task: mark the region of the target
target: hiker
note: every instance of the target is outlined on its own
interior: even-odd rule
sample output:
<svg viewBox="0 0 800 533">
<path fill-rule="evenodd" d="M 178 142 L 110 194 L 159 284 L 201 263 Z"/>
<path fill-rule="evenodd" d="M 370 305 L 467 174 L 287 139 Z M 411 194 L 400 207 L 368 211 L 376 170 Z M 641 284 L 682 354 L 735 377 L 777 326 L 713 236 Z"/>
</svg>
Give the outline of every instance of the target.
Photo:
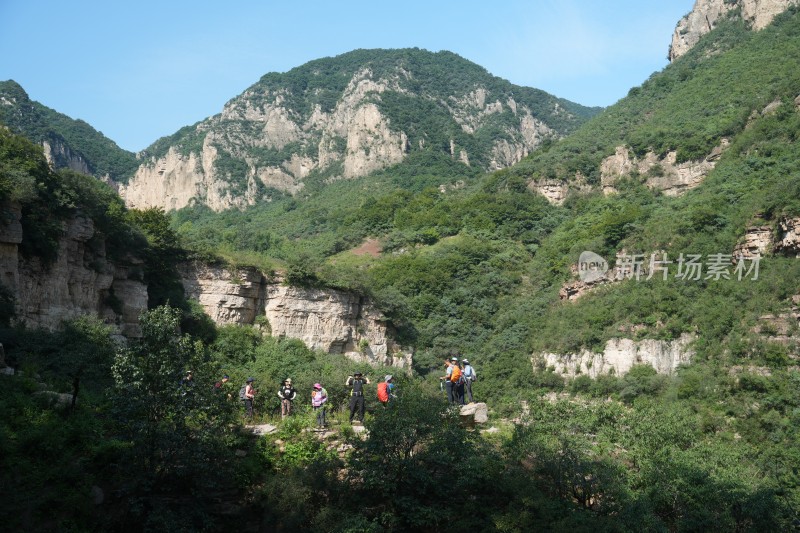
<svg viewBox="0 0 800 533">
<path fill-rule="evenodd" d="M 194 386 L 193 375 L 193 370 L 187 370 L 186 374 L 181 380 L 180 385 L 182 390 L 181 395 L 185 396 L 192 391 L 192 387 Z"/>
<path fill-rule="evenodd" d="M 440 378 L 444 383 L 447 390 L 448 401 L 452 404 L 458 404 L 463 405 L 464 399 L 464 380 L 457 356 L 452 356 L 449 361 L 444 361 L 447 368 L 446 374 Z"/>
<path fill-rule="evenodd" d="M 247 418 L 252 419 L 254 415 L 254 411 L 253 407 L 254 397 L 256 393 L 253 384 L 255 380 L 253 377 L 247 378 L 245 386 L 243 387 L 243 391 L 240 391 L 240 397 L 244 402 L 245 412 Z"/>
<path fill-rule="evenodd" d="M 217 390 L 222 389 L 229 380 L 229 377 L 226 373 L 219 382 L 218 380 L 214 385 L 214 386 Z"/>
<path fill-rule="evenodd" d="M 393 392 L 395 386 L 393 382 L 393 375 L 386 375 L 384 381 L 384 382 L 378 384 L 377 389 L 377 395 L 378 399 L 385 408 L 391 401 L 397 397 Z"/>
<path fill-rule="evenodd" d="M 448 401 L 450 404 L 454 404 L 454 397 L 453 384 L 450 378 L 453 371 L 453 366 L 451 362 L 445 359 L 444 364 L 446 368 L 445 376 L 440 377 L 440 379 L 444 384 Z"/>
<path fill-rule="evenodd" d="M 316 412 L 317 426 L 320 429 L 324 429 L 326 426 L 325 414 L 326 408 L 325 404 L 328 398 L 327 392 L 320 383 L 315 383 L 312 388 L 312 409 Z"/>
<path fill-rule="evenodd" d="M 215 390 L 218 392 L 226 392 L 227 399 L 230 401 L 232 397 L 230 393 L 226 384 L 229 382 L 229 377 L 226 373 L 219 382 L 218 380 L 214 385 Z"/>
<path fill-rule="evenodd" d="M 464 397 L 465 379 L 463 375 L 463 371 L 460 365 L 457 357 L 452 357 L 451 360 L 452 364 L 451 380 L 453 384 L 453 391 L 454 403 L 460 405 L 464 405 Z"/>
<path fill-rule="evenodd" d="M 463 371 L 462 373 L 465 380 L 465 388 L 466 392 L 469 396 L 469 403 L 474 403 L 474 400 L 472 390 L 472 384 L 477 378 L 476 372 L 469 362 L 465 357 L 462 361 L 463 367 Z"/>
<path fill-rule="evenodd" d="M 286 378 L 283 383 L 277 394 L 281 401 L 281 414 L 283 420 L 292 413 L 292 403 L 296 396 L 296 391 L 292 385 L 292 381 L 291 378 Z"/>
<path fill-rule="evenodd" d="M 364 396 L 364 385 L 370 383 L 368 378 L 362 376 L 362 372 L 357 372 L 352 376 L 348 376 L 345 386 L 352 387 L 349 408 L 350 411 L 349 418 L 351 425 L 358 407 L 359 413 L 358 421 L 363 423 L 365 409 Z"/>
</svg>

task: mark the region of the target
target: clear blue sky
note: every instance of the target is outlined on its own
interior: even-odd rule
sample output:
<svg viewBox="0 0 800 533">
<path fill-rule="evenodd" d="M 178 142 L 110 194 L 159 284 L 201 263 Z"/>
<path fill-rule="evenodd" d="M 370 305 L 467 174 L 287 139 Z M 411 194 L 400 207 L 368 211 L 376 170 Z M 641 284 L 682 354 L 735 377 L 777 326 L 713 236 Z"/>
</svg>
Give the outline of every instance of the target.
<svg viewBox="0 0 800 533">
<path fill-rule="evenodd" d="M 695 0 L 511 0 L 477 1 L 283 0 L 173 1 L 57 0 L 0 0 L 0 80 L 13 79 L 22 85 L 32 99 L 71 117 L 84 120 L 126 149 L 138 152 L 162 136 L 220 112 L 224 104 L 269 72 L 283 72 L 317 58 L 333 56 L 358 48 L 391 48 L 418 47 L 432 51 L 449 50 L 518 85 L 535 87 L 585 105 L 610 106 L 665 65 L 671 34 L 679 18 L 690 11 Z"/>
</svg>

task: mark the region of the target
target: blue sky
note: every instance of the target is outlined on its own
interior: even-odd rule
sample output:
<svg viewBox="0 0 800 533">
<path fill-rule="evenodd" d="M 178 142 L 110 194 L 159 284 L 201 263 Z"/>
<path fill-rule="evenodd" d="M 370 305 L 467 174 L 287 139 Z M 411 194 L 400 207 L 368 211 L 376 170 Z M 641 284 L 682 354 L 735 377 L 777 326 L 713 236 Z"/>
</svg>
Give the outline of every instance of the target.
<svg viewBox="0 0 800 533">
<path fill-rule="evenodd" d="M 518 85 L 535 87 L 585 105 L 610 106 L 665 65 L 671 34 L 679 18 L 690 11 L 695 0 L 644 1 L 640 0 L 485 0 L 380 2 L 375 0 L 215 1 L 140 0 L 133 2 L 82 0 L 0 0 L 0 80 L 13 79 L 22 85 L 32 99 L 71 117 L 84 120 L 126 149 L 138 152 L 162 136 L 220 112 L 224 104 L 269 72 L 283 72 L 317 58 L 333 56 L 358 48 L 391 48 L 418 47 L 432 51 L 449 50 Z"/>
</svg>

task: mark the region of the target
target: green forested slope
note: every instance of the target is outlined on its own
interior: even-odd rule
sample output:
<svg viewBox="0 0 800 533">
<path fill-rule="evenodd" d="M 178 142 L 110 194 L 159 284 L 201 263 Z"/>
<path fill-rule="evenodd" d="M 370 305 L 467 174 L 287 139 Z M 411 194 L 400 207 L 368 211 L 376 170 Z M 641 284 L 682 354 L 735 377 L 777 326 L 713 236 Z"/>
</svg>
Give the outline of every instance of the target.
<svg viewBox="0 0 800 533">
<path fill-rule="evenodd" d="M 83 121 L 70 118 L 30 99 L 22 87 L 12 80 L 0 82 L 0 99 L 4 100 L 0 108 L 0 123 L 8 127 L 15 133 L 20 134 L 39 145 L 46 140 L 52 145 L 61 143 L 85 160 L 91 173 L 97 177 L 107 175 L 117 181 L 124 183 L 135 170 L 138 165 L 134 154 L 120 148 L 112 141 Z M 62 162 L 56 161 L 57 166 Z"/>
<path fill-rule="evenodd" d="M 213 215 L 198 209 L 174 214 L 175 231 L 195 250 L 287 270 L 294 281 L 347 287 L 372 295 L 400 329 L 403 343 L 415 348 L 415 376 L 399 378 L 401 397 L 393 409 L 374 409 L 367 421 L 369 439 L 350 438 L 351 451 L 340 458 L 326 443 L 302 431 L 312 418 L 297 417 L 279 425 L 279 446 L 271 439 L 247 440 L 228 411 L 207 397 L 211 384 L 223 370 L 240 380 L 256 374 L 270 397 L 281 376 L 292 375 L 304 386 L 329 379 L 337 405 L 346 399 L 341 379 L 356 366 L 337 356 L 312 353 L 298 342 L 262 337 L 251 328 L 211 328 L 181 338 L 174 309 L 159 308 L 145 317 L 147 337 L 124 350 L 103 352 L 110 363 L 94 386 L 108 384 L 112 397 L 87 394 L 87 408 L 66 419 L 25 396 L 36 384 L 23 381 L 2 389 L 0 437 L 6 484 L 20 489 L 0 499 L 9 510 L 22 505 L 27 513 L 12 515 L 11 526 L 27 527 L 34 516 L 51 528 L 91 529 L 102 515 L 104 524 L 166 524 L 173 529 L 217 529 L 247 521 L 280 531 L 315 528 L 326 531 L 788 531 L 797 528 L 800 503 L 800 385 L 796 322 L 782 336 L 763 315 L 788 312 L 800 287 L 800 259 L 771 252 L 760 261 L 759 279 L 629 280 L 601 287 L 574 302 L 560 302 L 558 294 L 581 250 L 592 250 L 612 260 L 616 253 L 729 254 L 752 222 L 773 227 L 786 216 L 800 216 L 800 113 L 794 100 L 800 91 L 796 67 L 800 14 L 791 10 L 766 29 L 752 34 L 736 20 L 722 25 L 697 47 L 578 131 L 513 168 L 484 177 L 446 159 L 419 157 L 417 174 L 400 167 L 370 177 L 335 184 L 309 199 L 276 198 L 269 209 Z M 725 136 L 731 143 L 702 184 L 675 198 L 647 188 L 636 172 L 616 183 L 618 194 L 576 193 L 559 207 L 530 192 L 527 182 L 542 175 L 571 180 L 577 170 L 597 183 L 599 162 L 625 142 L 637 152 L 677 150 L 683 159 L 704 156 Z M 578 377 L 569 381 L 530 360 L 535 351 L 601 350 L 611 337 L 673 339 L 686 332 L 696 336 L 694 362 L 669 377 L 641 364 L 624 376 Z M 492 424 L 504 428 L 495 437 L 464 429 L 445 405 L 437 382 L 442 358 L 454 350 L 466 355 L 477 368 L 476 397 L 490 403 Z M 68 389 L 67 372 L 52 363 L 65 338 L 15 334 L 9 355 Z M 102 477 L 114 499 L 93 514 L 88 501 L 77 498 Z M 379 237 L 387 250 L 380 257 L 354 256 L 346 251 L 366 236 Z M 61 448 L 68 459 L 49 469 L 27 442 Z M 185 399 L 176 383 L 189 363 L 197 369 L 199 394 Z M 40 492 L 26 473 L 47 474 L 50 490 Z M 72 339 L 93 339 L 92 324 L 77 324 Z M 518 416 L 526 423 L 515 427 L 500 419 Z M 469 508 L 454 519 L 447 506 Z M 761 111 L 773 100 L 780 103 L 768 114 Z M 135 414 L 149 409 L 152 419 Z M 336 425 L 346 437 L 348 424 Z"/>
<path fill-rule="evenodd" d="M 609 528 L 752 530 L 789 527 L 799 496 L 800 478 L 793 466 L 800 454 L 797 431 L 798 342 L 776 340 L 760 316 L 788 311 L 800 285 L 800 263 L 794 258 L 771 253 L 760 261 L 759 279 L 684 280 L 669 278 L 625 282 L 601 288 L 575 302 L 559 302 L 557 293 L 581 251 L 590 249 L 613 261 L 616 252 L 648 254 L 663 250 L 673 261 L 681 254 L 730 254 L 751 223 L 775 226 L 784 216 L 797 216 L 800 187 L 800 114 L 794 99 L 800 94 L 800 16 L 792 9 L 765 30 L 753 34 L 738 20 L 726 22 L 691 51 L 567 138 L 531 155 L 517 166 L 476 180 L 457 172 L 423 184 L 466 182 L 463 188 L 415 188 L 411 177 L 399 192 L 388 185 L 393 172 L 340 185 L 339 199 L 358 189 L 367 200 L 291 207 L 309 226 L 282 241 L 280 215 L 270 227 L 280 244 L 273 249 L 279 259 L 301 250 L 320 264 L 313 273 L 327 283 L 354 287 L 373 295 L 401 328 L 403 341 L 415 346 L 416 368 L 434 388 L 441 359 L 452 350 L 467 354 L 482 374 L 475 390 L 499 413 L 519 410 L 519 399 L 530 399 L 535 424 L 516 435 L 520 462 L 533 461 L 532 475 L 567 501 L 579 502 Z M 606 197 L 599 191 L 574 194 L 559 208 L 528 192 L 526 184 L 534 178 L 572 179 L 580 171 L 590 184 L 599 184 L 599 163 L 619 145 L 629 145 L 635 154 L 677 152 L 679 160 L 703 159 L 725 137 L 731 143 L 703 184 L 679 197 L 668 197 L 643 185 L 646 177 L 633 173 L 617 183 L 618 193 Z M 534 369 L 530 356 L 537 351 L 601 350 L 614 337 L 673 339 L 684 333 L 696 335 L 694 364 L 671 377 L 658 376 L 648 367 L 637 367 L 627 376 L 580 377 L 568 383 L 547 369 Z M 336 252 L 368 235 L 381 237 L 388 253 L 373 260 Z M 541 389 L 579 394 L 578 407 L 565 400 L 551 407 L 537 398 Z M 214 231 L 213 221 L 188 220 L 178 213 L 183 235 L 195 239 L 197 230 Z M 505 521 L 509 529 L 540 524 L 533 512 Z M 594 401 L 611 397 L 623 403 L 608 408 Z M 587 496 L 602 492 L 605 504 Z M 779 102 L 770 112 L 761 113 L 772 102 Z"/>
<path fill-rule="evenodd" d="M 797 96 L 797 88 L 800 83 L 800 44 L 797 40 L 793 9 L 778 17 L 775 26 L 764 32 L 748 32 L 743 21 L 732 18 L 723 22 L 687 53 L 662 71 L 655 73 L 642 85 L 631 89 L 628 96 L 606 110 L 575 134 L 547 150 L 538 151 L 513 169 L 512 173 L 529 178 L 542 177 L 572 180 L 579 171 L 593 183 L 599 183 L 599 164 L 603 158 L 613 154 L 615 146 L 628 145 L 640 157 L 650 150 L 661 156 L 672 150 L 677 151 L 677 161 L 704 159 L 721 138 L 741 133 L 753 111 L 757 112 L 776 99 L 791 100 Z"/>
</svg>

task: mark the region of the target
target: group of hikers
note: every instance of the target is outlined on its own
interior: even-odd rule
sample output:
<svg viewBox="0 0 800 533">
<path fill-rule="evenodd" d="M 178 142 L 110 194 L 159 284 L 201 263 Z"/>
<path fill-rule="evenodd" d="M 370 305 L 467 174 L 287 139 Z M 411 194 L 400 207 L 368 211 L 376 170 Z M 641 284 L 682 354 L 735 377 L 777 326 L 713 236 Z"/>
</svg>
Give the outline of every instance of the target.
<svg viewBox="0 0 800 533">
<path fill-rule="evenodd" d="M 364 394 L 366 385 L 370 383 L 369 379 L 360 372 L 356 372 L 351 376 L 347 377 L 346 386 L 350 388 L 349 418 L 351 424 L 354 420 L 363 423 L 365 410 Z M 326 403 L 328 399 L 328 393 L 321 383 L 315 383 L 312 387 L 310 397 L 312 410 L 316 413 L 317 428 L 327 428 L 326 417 Z M 280 403 L 281 418 L 284 419 L 292 414 L 294 402 L 297 397 L 297 390 L 293 385 L 292 378 L 286 378 L 281 384 L 277 392 Z M 252 419 L 254 415 L 253 403 L 257 392 L 254 385 L 256 379 L 250 376 L 241 388 L 239 394 L 239 398 L 243 403 L 246 417 Z M 377 388 L 377 398 L 384 406 L 396 398 L 394 379 L 392 375 L 386 375 Z M 229 380 L 229 375 L 224 375 L 222 379 L 215 384 L 216 388 L 221 389 Z"/>
<path fill-rule="evenodd" d="M 443 383 L 442 388 L 446 389 L 448 399 L 451 404 L 464 405 L 466 395 L 469 395 L 469 403 L 473 403 L 472 384 L 477 378 L 476 372 L 467 359 L 460 360 L 454 356 L 445 361 L 446 373 L 440 379 Z M 349 421 L 352 425 L 354 420 L 363 424 L 365 409 L 365 386 L 372 382 L 361 372 L 357 372 L 347 377 L 345 384 L 350 390 L 349 409 Z M 311 406 L 316 415 L 317 428 L 326 428 L 326 404 L 329 398 L 327 391 L 319 381 L 311 386 L 310 397 Z M 298 392 L 294 386 L 291 378 L 286 378 L 281 384 L 277 392 L 280 403 L 280 409 L 282 420 L 291 415 Z M 251 420 L 254 415 L 254 402 L 257 392 L 254 384 L 256 378 L 248 377 L 239 392 L 239 400 L 243 402 L 245 416 Z M 388 405 L 397 397 L 393 375 L 387 375 L 377 386 L 377 399 L 384 407 Z M 230 379 L 227 374 L 213 386 L 221 390 Z M 190 371 L 187 379 L 191 379 Z"/>
<path fill-rule="evenodd" d="M 454 356 L 444 362 L 446 370 L 445 375 L 440 377 L 442 385 L 446 392 L 448 400 L 451 404 L 458 405 L 465 405 L 466 394 L 469 396 L 469 403 L 474 403 L 472 388 L 473 382 L 477 379 L 477 375 L 474 369 L 466 358 L 459 361 L 458 357 Z"/>
</svg>

